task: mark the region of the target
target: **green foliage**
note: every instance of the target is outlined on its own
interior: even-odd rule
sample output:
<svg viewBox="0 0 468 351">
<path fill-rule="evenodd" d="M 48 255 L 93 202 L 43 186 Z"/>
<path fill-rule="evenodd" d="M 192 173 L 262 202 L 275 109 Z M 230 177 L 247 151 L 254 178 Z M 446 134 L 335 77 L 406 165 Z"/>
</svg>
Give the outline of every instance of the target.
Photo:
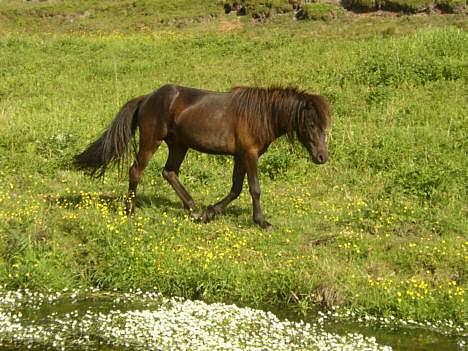
<svg viewBox="0 0 468 351">
<path fill-rule="evenodd" d="M 400 11 L 410 13 L 426 12 L 430 12 L 433 8 L 435 4 L 433 0 L 386 0 L 383 6 L 384 9 L 395 11 Z"/>
<path fill-rule="evenodd" d="M 346 0 L 348 1 L 343 1 L 343 6 L 348 9 L 351 9 L 355 11 L 361 11 L 363 12 L 372 11 L 379 7 L 380 7 L 380 1 L 370 0 Z"/>
<path fill-rule="evenodd" d="M 466 9 L 466 0 L 436 0 L 436 4 L 438 8 L 445 12 L 450 13 L 462 13 L 467 10 Z"/>
<path fill-rule="evenodd" d="M 251 0 L 245 2 L 246 6 L 253 12 L 257 13 L 273 11 L 276 13 L 281 13 L 288 12 L 292 11 L 292 7 L 288 0 Z"/>
<path fill-rule="evenodd" d="M 26 2 L 15 0 L 2 1 L 2 9 L 0 9 L 0 18 L 4 18 L 8 22 L 21 26 L 25 30 L 38 27 L 47 28 L 52 25 L 61 27 L 61 32 L 71 28 L 79 30 L 85 28 L 100 31 L 105 31 L 110 27 L 115 26 L 114 18 L 118 18 L 118 26 L 123 30 L 127 30 L 137 28 L 141 30 L 146 30 L 162 24 L 184 25 L 208 21 L 221 14 L 222 6 L 218 1 L 206 0 L 195 1 L 185 0 L 178 0 L 174 2 L 159 0 L 155 1 L 143 0 L 138 1 L 128 0 L 119 1 L 105 0 L 94 0 L 50 2 L 36 1 Z"/>
<path fill-rule="evenodd" d="M 342 5 L 347 9 L 360 12 L 368 12 L 380 9 L 391 11 L 408 13 L 410 14 L 422 12 L 432 12 L 436 8 L 444 12 L 451 13 L 463 13 L 466 9 L 466 0 L 439 0 L 441 1 L 433 0 L 345 0 Z"/>
<path fill-rule="evenodd" d="M 328 3 L 307 3 L 303 5 L 305 14 L 305 18 L 311 20 L 322 20 L 326 21 L 334 19 L 339 17 L 344 14 L 344 10 L 340 7 L 336 5 Z"/>
</svg>

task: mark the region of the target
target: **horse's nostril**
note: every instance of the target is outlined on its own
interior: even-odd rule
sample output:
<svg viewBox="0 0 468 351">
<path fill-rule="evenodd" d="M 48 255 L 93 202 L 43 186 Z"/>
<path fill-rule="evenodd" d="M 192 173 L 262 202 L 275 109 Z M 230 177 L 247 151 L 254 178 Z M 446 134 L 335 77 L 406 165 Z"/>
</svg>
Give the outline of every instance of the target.
<svg viewBox="0 0 468 351">
<path fill-rule="evenodd" d="M 316 157 L 316 163 L 321 164 L 323 164 L 327 162 L 328 158 L 328 154 L 325 152 L 319 152 Z"/>
</svg>

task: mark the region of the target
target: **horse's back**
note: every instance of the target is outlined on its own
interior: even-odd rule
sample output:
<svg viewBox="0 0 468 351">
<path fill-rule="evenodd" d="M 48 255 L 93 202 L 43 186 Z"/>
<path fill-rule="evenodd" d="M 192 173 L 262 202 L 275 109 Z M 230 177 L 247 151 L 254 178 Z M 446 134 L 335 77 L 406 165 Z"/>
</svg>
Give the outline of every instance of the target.
<svg viewBox="0 0 468 351">
<path fill-rule="evenodd" d="M 187 146 L 203 152 L 222 154 L 230 154 L 234 153 L 235 145 L 235 137 L 236 121 L 233 115 L 229 113 L 230 101 L 230 94 L 183 87 L 177 87 L 178 93 L 172 105 L 173 121 L 173 126 L 170 131 L 178 142 L 183 143 Z"/>
</svg>

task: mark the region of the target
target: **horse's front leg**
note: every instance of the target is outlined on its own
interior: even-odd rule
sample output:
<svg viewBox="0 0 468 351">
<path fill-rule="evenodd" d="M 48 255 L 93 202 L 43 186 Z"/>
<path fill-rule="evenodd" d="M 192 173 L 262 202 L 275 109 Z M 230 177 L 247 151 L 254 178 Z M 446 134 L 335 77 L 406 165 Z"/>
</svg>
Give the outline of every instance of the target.
<svg viewBox="0 0 468 351">
<path fill-rule="evenodd" d="M 258 178 L 258 153 L 251 152 L 244 155 L 244 162 L 246 169 L 249 187 L 250 193 L 252 198 L 253 206 L 253 221 L 265 229 L 271 229 L 272 225 L 265 220 L 261 207 L 260 202 L 260 186 Z"/>
<path fill-rule="evenodd" d="M 217 215 L 223 212 L 226 207 L 234 200 L 239 196 L 242 190 L 244 180 L 246 171 L 243 163 L 240 159 L 236 157 L 235 160 L 232 178 L 232 186 L 229 194 L 221 200 L 215 204 L 207 207 L 202 216 L 202 220 L 206 223 L 210 221 Z"/>
</svg>

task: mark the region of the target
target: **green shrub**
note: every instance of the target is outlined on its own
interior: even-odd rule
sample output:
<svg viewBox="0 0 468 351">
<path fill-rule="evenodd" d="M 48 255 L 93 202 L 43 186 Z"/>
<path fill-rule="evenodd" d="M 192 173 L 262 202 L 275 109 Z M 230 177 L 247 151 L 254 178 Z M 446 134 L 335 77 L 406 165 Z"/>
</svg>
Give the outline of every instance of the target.
<svg viewBox="0 0 468 351">
<path fill-rule="evenodd" d="M 343 15 L 344 13 L 344 9 L 336 5 L 327 3 L 308 3 L 303 5 L 305 19 L 312 20 L 323 20 L 325 21 L 334 19 Z"/>
<path fill-rule="evenodd" d="M 392 11 L 399 11 L 407 13 L 411 13 L 426 12 L 431 11 L 434 7 L 434 1 L 430 0 L 385 0 L 383 7 L 384 9 Z"/>
<path fill-rule="evenodd" d="M 267 18 L 274 14 L 291 12 L 293 8 L 291 4 L 286 0 L 252 0 L 244 2 L 244 4 L 247 9 L 247 14 L 257 19 L 262 19 Z"/>
<path fill-rule="evenodd" d="M 466 11 L 466 0 L 436 0 L 436 6 L 441 10 L 448 13 L 461 13 L 465 11 Z"/>
<path fill-rule="evenodd" d="M 366 12 L 375 10 L 378 6 L 378 4 L 376 0 L 346 0 L 342 2 L 343 6 L 347 9 L 362 12 Z"/>
</svg>

